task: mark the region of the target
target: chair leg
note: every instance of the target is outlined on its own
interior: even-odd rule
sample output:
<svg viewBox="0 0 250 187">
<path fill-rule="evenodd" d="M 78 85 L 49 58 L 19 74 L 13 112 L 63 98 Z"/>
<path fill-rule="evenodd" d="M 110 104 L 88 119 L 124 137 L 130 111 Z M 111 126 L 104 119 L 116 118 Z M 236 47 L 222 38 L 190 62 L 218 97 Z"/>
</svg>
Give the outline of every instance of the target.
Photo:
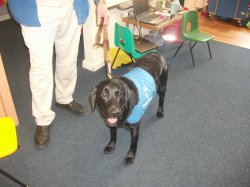
<svg viewBox="0 0 250 187">
<path fill-rule="evenodd" d="M 182 46 L 184 42 L 184 40 L 180 45 L 177 50 L 173 56 L 173 59 L 175 57 Z"/>
<path fill-rule="evenodd" d="M 192 47 L 192 50 L 194 48 L 197 42 L 196 41 Z"/>
<path fill-rule="evenodd" d="M 117 57 L 120 50 L 120 48 L 118 48 L 118 49 L 115 56 L 111 66 L 111 70 L 112 69 L 115 61 Z"/>
<path fill-rule="evenodd" d="M 211 51 L 210 48 L 209 41 L 207 41 L 208 50 L 209 50 L 210 59 L 212 59 Z"/>
<path fill-rule="evenodd" d="M 194 66 L 195 66 L 193 54 L 192 49 L 191 42 L 189 42 L 189 46 L 191 54 L 193 65 Z"/>
<path fill-rule="evenodd" d="M 28 187 L 29 186 L 25 184 L 20 181 L 6 172 L 0 169 L 0 173 L 13 181 L 20 185 L 24 187 Z"/>
<path fill-rule="evenodd" d="M 131 61 L 131 63 L 134 63 L 135 62 L 132 57 L 130 57 Z"/>
<path fill-rule="evenodd" d="M 127 54 L 130 58 L 131 59 L 131 63 L 135 63 L 134 62 L 132 55 Z"/>
</svg>

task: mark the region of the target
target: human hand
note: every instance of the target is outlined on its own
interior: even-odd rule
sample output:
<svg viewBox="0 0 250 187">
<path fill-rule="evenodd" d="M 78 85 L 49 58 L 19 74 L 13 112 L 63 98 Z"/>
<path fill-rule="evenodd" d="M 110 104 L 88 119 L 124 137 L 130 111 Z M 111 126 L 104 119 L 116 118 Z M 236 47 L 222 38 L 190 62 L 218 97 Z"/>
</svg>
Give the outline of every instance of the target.
<svg viewBox="0 0 250 187">
<path fill-rule="evenodd" d="M 105 26 L 109 25 L 109 22 L 110 16 L 105 3 L 101 2 L 97 4 L 96 7 L 96 17 L 97 25 L 100 25 L 101 23 L 102 18 L 103 20 L 103 25 L 107 25 Z"/>
</svg>

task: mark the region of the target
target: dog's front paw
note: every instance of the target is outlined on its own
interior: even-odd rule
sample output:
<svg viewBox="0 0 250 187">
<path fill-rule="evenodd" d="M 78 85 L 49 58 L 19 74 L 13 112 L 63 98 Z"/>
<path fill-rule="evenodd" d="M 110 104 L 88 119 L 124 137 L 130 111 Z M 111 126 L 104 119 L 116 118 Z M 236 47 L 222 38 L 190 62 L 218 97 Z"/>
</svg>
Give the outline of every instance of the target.
<svg viewBox="0 0 250 187">
<path fill-rule="evenodd" d="M 162 106 L 159 106 L 157 111 L 156 116 L 158 118 L 162 118 L 164 115 L 164 111 Z"/>
<path fill-rule="evenodd" d="M 134 157 L 125 157 L 124 164 L 126 166 L 132 165 L 134 162 Z"/>
<path fill-rule="evenodd" d="M 116 143 L 115 145 L 115 143 L 111 143 L 107 145 L 104 149 L 104 154 L 110 154 L 114 151 Z"/>
<path fill-rule="evenodd" d="M 157 118 L 161 118 L 164 117 L 164 113 L 161 111 L 157 111 L 156 116 Z"/>
<path fill-rule="evenodd" d="M 135 156 L 133 152 L 129 151 L 127 155 L 124 160 L 124 165 L 127 166 L 132 165 L 134 162 Z"/>
</svg>

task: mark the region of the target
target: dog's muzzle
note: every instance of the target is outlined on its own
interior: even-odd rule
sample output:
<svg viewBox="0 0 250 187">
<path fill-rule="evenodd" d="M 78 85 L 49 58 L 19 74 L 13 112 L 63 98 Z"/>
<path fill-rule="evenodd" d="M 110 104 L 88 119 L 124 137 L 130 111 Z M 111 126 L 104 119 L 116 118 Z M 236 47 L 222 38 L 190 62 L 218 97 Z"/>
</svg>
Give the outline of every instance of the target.
<svg viewBox="0 0 250 187">
<path fill-rule="evenodd" d="M 106 119 L 106 124 L 113 127 L 114 126 L 116 126 L 118 121 L 118 118 L 112 117 Z"/>
</svg>

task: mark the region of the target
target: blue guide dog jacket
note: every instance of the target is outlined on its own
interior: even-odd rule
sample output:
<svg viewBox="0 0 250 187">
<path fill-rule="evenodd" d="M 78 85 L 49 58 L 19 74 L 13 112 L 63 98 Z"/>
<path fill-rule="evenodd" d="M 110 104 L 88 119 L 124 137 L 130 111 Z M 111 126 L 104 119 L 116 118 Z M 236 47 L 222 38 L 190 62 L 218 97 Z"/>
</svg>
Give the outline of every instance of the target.
<svg viewBox="0 0 250 187">
<path fill-rule="evenodd" d="M 137 67 L 135 67 L 130 71 L 123 76 L 131 80 L 135 85 L 137 87 L 139 99 L 138 97 L 138 101 L 139 100 L 136 106 L 135 106 L 127 120 L 130 124 L 134 124 L 140 121 L 140 120 L 144 114 L 148 107 L 151 101 L 155 95 L 156 93 L 156 84 L 154 79 L 148 72 L 141 68 Z"/>
</svg>

